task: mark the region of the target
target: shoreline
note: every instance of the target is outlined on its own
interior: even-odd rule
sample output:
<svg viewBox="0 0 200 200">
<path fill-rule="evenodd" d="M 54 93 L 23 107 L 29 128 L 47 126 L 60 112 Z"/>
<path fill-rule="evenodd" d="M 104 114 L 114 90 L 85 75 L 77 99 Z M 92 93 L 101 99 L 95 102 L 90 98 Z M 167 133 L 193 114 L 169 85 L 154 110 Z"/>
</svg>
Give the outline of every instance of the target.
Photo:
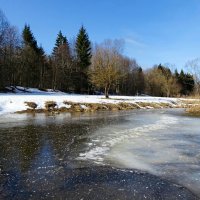
<svg viewBox="0 0 200 200">
<path fill-rule="evenodd" d="M 131 110 L 136 109 L 152 109 L 175 108 L 190 108 L 195 107 L 200 104 L 200 100 L 191 99 L 175 98 L 158 97 L 140 96 L 110 96 L 109 100 L 100 95 L 75 95 L 65 94 L 61 95 L 59 94 L 55 95 L 31 94 L 19 94 L 15 95 L 11 94 L 4 94 L 0 96 L 0 115 L 11 113 L 16 113 L 20 114 L 25 113 L 43 113 L 52 114 L 79 112 L 86 112 L 109 111 Z"/>
<path fill-rule="evenodd" d="M 24 102 L 30 105 L 26 110 L 16 111 L 15 113 L 19 114 L 28 113 L 45 113 L 58 114 L 68 112 L 72 113 L 77 112 L 87 112 L 108 111 L 120 111 L 124 110 L 145 109 L 154 109 L 175 108 L 185 108 L 185 106 L 177 104 L 165 103 L 138 102 L 132 103 L 123 102 L 114 104 L 115 103 L 82 103 L 66 102 L 64 103 L 68 106 L 64 107 L 58 107 L 56 102 L 51 101 L 53 102 L 45 102 L 45 108 L 41 108 L 39 109 L 35 108 L 31 108 L 31 106 L 36 106 L 34 102 Z"/>
</svg>

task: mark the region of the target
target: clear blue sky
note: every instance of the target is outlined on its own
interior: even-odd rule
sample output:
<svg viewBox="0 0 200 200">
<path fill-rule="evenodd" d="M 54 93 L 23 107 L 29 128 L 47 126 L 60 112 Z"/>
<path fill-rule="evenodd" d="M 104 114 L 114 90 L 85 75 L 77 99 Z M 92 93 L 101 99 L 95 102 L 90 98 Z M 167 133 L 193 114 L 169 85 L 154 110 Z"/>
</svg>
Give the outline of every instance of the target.
<svg viewBox="0 0 200 200">
<path fill-rule="evenodd" d="M 82 23 L 86 28 L 90 38 L 94 42 L 101 42 L 105 39 L 125 39 L 125 47 L 124 54 L 136 59 L 142 67 L 150 67 L 155 64 L 164 63 L 168 63 L 175 64 L 177 68 L 182 68 L 188 60 L 195 58 L 200 56 L 200 0 L 56 0 L 0 0 L 0 7 L 7 17 L 11 24 L 16 25 L 21 31 L 25 23 L 29 24 L 39 44 L 42 44 L 47 53 L 51 52 L 59 29 L 66 35 L 68 39 L 75 37 Z"/>
</svg>

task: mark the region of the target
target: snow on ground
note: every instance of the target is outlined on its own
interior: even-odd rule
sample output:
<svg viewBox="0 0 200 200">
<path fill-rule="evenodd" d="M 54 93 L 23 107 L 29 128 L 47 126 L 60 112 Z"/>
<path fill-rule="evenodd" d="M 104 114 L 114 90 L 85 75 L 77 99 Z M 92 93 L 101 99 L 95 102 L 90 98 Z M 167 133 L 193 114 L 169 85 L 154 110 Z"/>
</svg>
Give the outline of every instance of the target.
<svg viewBox="0 0 200 200">
<path fill-rule="evenodd" d="M 37 88 L 29 88 L 18 86 L 9 86 L 4 88 L 9 92 L 7 93 L 12 93 L 19 94 L 19 93 L 23 94 L 21 93 L 26 94 L 31 94 L 29 93 L 34 94 L 56 94 L 61 93 L 59 94 L 64 94 L 63 92 L 56 90 L 51 89 L 41 90 Z"/>
<path fill-rule="evenodd" d="M 65 101 L 69 101 L 77 103 L 114 103 L 114 104 L 122 102 L 133 103 L 139 102 L 152 103 L 170 103 L 174 104 L 172 103 L 178 100 L 174 99 L 168 98 L 147 97 L 137 97 L 115 96 L 111 96 L 110 99 L 104 99 L 104 96 L 88 95 L 71 95 L 67 94 L 59 95 L 61 94 L 55 95 L 56 94 L 48 95 L 34 95 L 28 94 L 30 95 L 20 94 L 0 94 L 0 114 L 11 113 L 18 111 L 25 110 L 28 108 L 25 104 L 24 102 L 34 102 L 38 105 L 37 109 L 44 108 L 45 102 L 48 101 L 54 101 L 57 103 L 58 107 L 66 107 L 68 106 L 62 103 Z"/>
<path fill-rule="evenodd" d="M 111 103 L 115 104 L 120 102 L 131 103 L 143 102 L 146 103 L 168 103 L 173 105 L 177 103 L 179 99 L 173 98 L 150 97 L 148 96 L 110 96 L 110 98 L 108 99 L 104 99 L 106 98 L 102 95 L 85 95 L 69 94 L 58 91 L 47 90 L 47 92 L 39 90 L 40 89 L 34 88 L 30 88 L 16 87 L 18 88 L 13 88 L 15 89 L 15 93 L 0 93 L 0 115 L 8 113 L 12 113 L 18 111 L 25 110 L 28 108 L 25 104 L 24 102 L 34 102 L 38 105 L 36 109 L 44 108 L 45 102 L 48 101 L 54 101 L 57 103 L 58 107 L 69 107 L 62 102 L 66 101 L 70 101 L 76 103 Z"/>
</svg>

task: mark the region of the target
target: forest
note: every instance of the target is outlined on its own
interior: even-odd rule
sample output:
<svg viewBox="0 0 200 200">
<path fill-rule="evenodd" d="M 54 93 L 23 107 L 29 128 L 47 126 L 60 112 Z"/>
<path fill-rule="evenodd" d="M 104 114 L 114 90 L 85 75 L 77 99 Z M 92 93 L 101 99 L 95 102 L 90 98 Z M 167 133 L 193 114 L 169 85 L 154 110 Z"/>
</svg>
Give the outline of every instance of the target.
<svg viewBox="0 0 200 200">
<path fill-rule="evenodd" d="M 137 62 L 134 58 L 129 58 L 123 54 L 123 40 L 106 40 L 99 44 L 90 41 L 89 36 L 85 27 L 81 26 L 76 36 L 75 40 L 71 42 L 60 30 L 55 38 L 55 44 L 50 55 L 45 52 L 42 46 L 39 46 L 37 41 L 31 29 L 30 25 L 25 24 L 21 34 L 16 27 L 10 24 L 4 13 L 0 10 L 0 92 L 7 92 L 6 86 L 18 86 L 39 88 L 42 90 L 49 88 L 70 93 L 87 94 L 104 94 L 109 98 L 109 94 L 126 95 L 140 95 L 163 96 L 169 97 L 186 96 L 198 93 L 199 89 L 199 82 L 194 72 L 193 74 L 183 70 L 179 71 L 176 69 L 173 70 L 169 67 L 162 64 L 156 64 L 150 68 L 144 70 Z"/>
</svg>

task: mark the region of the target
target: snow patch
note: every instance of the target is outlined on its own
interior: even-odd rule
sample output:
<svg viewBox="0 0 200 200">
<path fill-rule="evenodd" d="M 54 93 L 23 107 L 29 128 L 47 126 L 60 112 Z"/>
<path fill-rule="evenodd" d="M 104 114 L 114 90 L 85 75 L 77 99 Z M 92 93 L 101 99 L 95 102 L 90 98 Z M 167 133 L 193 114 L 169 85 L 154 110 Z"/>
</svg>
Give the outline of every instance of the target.
<svg viewBox="0 0 200 200">
<path fill-rule="evenodd" d="M 11 113 L 18 111 L 24 110 L 28 109 L 24 102 L 35 102 L 37 105 L 37 109 L 45 109 L 45 101 L 55 101 L 60 109 L 62 107 L 70 108 L 72 105 L 67 105 L 62 102 L 67 102 L 80 103 L 82 109 L 87 109 L 87 106 L 84 105 L 84 103 L 111 104 L 126 103 L 135 104 L 139 108 L 144 108 L 139 105 L 140 102 L 145 103 L 166 103 L 171 105 L 172 107 L 178 103 L 178 99 L 174 98 L 162 98 L 158 97 L 140 96 L 111 96 L 108 100 L 102 95 L 85 95 L 69 94 L 58 91 L 46 90 L 48 91 L 42 91 L 36 88 L 30 88 L 18 87 L 20 86 L 15 87 L 11 86 L 6 88 L 11 90 L 15 90 L 16 93 L 0 93 L 0 114 Z"/>
</svg>

